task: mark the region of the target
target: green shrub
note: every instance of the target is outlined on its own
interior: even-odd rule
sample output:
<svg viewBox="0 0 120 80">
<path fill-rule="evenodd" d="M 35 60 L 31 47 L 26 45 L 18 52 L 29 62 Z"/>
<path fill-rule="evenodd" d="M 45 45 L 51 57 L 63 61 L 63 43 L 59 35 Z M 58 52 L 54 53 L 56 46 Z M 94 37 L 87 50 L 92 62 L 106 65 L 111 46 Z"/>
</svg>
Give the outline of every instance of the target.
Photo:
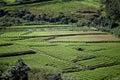
<svg viewBox="0 0 120 80">
<path fill-rule="evenodd" d="M 111 33 L 116 35 L 116 36 L 120 37 L 120 27 L 115 28 L 111 29 Z"/>
<path fill-rule="evenodd" d="M 90 21 L 86 19 L 82 19 L 77 22 L 77 27 L 88 26 L 89 26 L 90 22 Z"/>
</svg>

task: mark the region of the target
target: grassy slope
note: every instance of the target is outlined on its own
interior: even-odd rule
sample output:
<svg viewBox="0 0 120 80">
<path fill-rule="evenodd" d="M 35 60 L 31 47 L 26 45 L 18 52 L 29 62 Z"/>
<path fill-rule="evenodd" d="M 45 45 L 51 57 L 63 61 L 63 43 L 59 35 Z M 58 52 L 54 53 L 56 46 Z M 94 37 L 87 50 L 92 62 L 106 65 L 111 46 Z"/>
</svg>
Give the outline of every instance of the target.
<svg viewBox="0 0 120 80">
<path fill-rule="evenodd" d="M 14 0 L 3 0 L 9 3 L 14 3 L 16 1 Z"/>
<path fill-rule="evenodd" d="M 91 9 L 94 10 L 99 9 L 99 3 L 98 2 L 94 2 L 93 0 L 77 1 L 64 2 L 53 0 L 55 1 L 41 2 L 43 3 L 39 2 L 40 3 L 27 4 L 15 6 L 1 7 L 4 9 L 12 10 L 10 9 L 14 10 L 15 9 L 20 9 L 18 10 L 23 9 L 27 9 L 31 11 L 31 12 L 35 14 L 42 13 L 46 13 L 51 15 L 55 14 L 55 15 L 59 13 L 60 12 L 62 12 L 66 14 L 74 14 L 76 11 L 81 10 L 87 10 Z"/>
<path fill-rule="evenodd" d="M 73 25 L 69 24 L 65 24 L 59 25 L 60 24 L 54 25 L 55 24 L 51 25 L 52 24 L 48 25 L 50 24 L 46 25 L 33 25 L 29 26 L 31 25 L 27 26 L 12 26 L 7 28 L 10 29 L 8 28 L 13 29 L 18 29 L 23 28 L 23 29 L 27 28 L 26 29 L 34 28 L 38 28 L 47 27 L 45 28 L 50 27 L 71 27 Z"/>
<path fill-rule="evenodd" d="M 16 1 L 14 0 L 0 0 L 1 1 L 3 1 L 9 3 L 14 3 Z"/>
</svg>

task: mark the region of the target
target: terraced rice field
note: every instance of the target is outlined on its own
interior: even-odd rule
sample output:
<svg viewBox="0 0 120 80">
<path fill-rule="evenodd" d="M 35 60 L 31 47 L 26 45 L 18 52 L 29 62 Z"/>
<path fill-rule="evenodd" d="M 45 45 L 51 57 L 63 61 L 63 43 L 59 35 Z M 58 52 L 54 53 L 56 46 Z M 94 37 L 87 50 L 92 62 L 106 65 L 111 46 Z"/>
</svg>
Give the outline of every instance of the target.
<svg viewBox="0 0 120 80">
<path fill-rule="evenodd" d="M 51 41 L 89 41 L 87 42 L 92 41 L 119 41 L 120 39 L 114 37 L 110 35 L 77 35 L 73 36 L 68 36 L 62 37 L 58 37 L 54 39 L 49 40 Z"/>
<path fill-rule="evenodd" d="M 48 29 L 47 31 L 41 31 L 40 28 L 31 27 L 26 29 L 27 28 L 22 28 L 25 29 L 21 31 L 21 29 L 16 26 L 12 28 L 16 28 L 17 31 L 14 31 L 13 32 L 11 27 L 10 32 L 8 28 L 8 32 L 4 32 L 4 33 L 0 35 L 0 44 L 10 43 L 12 44 L 5 45 L 1 45 L 0 48 L 0 70 L 4 71 L 5 72 L 8 68 L 10 66 L 14 65 L 19 58 L 23 58 L 25 61 L 32 69 L 29 75 L 30 80 L 33 80 L 37 78 L 37 80 L 44 80 L 42 76 L 43 76 L 43 72 L 44 74 L 53 73 L 62 73 L 63 80 L 119 80 L 120 78 L 120 50 L 119 52 L 120 46 L 120 39 L 114 36 L 104 32 L 94 30 L 82 31 L 75 30 L 71 31 L 63 28 L 63 30 L 52 30 Z M 56 26 L 50 25 L 51 26 L 48 28 L 52 28 Z"/>
</svg>

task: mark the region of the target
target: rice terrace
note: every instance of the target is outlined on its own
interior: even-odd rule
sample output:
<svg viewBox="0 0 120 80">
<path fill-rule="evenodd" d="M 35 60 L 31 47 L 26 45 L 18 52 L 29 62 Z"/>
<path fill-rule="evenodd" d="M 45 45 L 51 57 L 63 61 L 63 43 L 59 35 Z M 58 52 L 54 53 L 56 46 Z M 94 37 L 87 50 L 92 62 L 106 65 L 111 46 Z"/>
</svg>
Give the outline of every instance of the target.
<svg viewBox="0 0 120 80">
<path fill-rule="evenodd" d="M 103 0 L 103 3 L 99 2 L 102 0 L 43 0 L 30 0 L 26 1 L 22 0 L 0 0 L 0 80 L 120 80 L 120 20 L 118 17 L 119 15 L 109 12 L 109 10 L 106 12 L 106 5 L 108 10 L 109 9 L 108 5 L 110 5 L 105 1 L 112 1 L 110 0 Z M 120 0 L 115 0 L 116 2 L 113 1 L 113 5 L 117 5 L 118 1 L 120 4 Z M 23 63 L 24 69 L 18 69 Z M 109 19 L 106 17 L 111 15 L 110 14 L 114 15 Z M 117 7 L 117 10 L 120 6 L 111 8 L 113 9 Z M 118 14 L 120 14 L 120 10 L 118 10 Z M 104 7 L 99 7 L 102 5 Z M 23 59 L 25 63 L 22 62 Z M 52 6 L 57 6 L 55 7 Z M 17 66 L 16 64 L 17 61 Z"/>
</svg>

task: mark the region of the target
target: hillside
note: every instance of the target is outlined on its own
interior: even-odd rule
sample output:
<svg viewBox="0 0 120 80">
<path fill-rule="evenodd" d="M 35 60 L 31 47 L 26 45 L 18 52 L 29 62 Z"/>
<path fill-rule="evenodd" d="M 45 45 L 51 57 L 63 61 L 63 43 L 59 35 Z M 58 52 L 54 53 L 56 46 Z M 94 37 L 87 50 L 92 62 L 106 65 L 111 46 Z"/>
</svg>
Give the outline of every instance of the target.
<svg viewBox="0 0 120 80">
<path fill-rule="evenodd" d="M 1 5 L 0 8 L 0 28 L 5 28 L 6 26 L 19 25 L 28 25 L 37 24 L 35 25 L 42 24 L 70 24 L 77 23 L 78 26 L 93 26 L 98 28 L 102 30 L 102 31 L 106 31 L 116 35 L 119 36 L 119 29 L 120 21 L 118 21 L 119 16 L 120 12 L 119 7 L 119 1 L 113 2 L 109 5 L 113 4 L 114 5 L 110 8 L 108 5 L 108 9 L 105 2 L 103 0 L 103 3 L 98 0 L 28 0 L 18 0 L 19 2 L 14 1 L 16 0 L 1 0 L 2 2 L 6 2 L 6 5 Z M 108 16 L 112 19 L 114 17 L 115 21 L 110 20 L 108 17 Z M 100 27 L 100 26 L 104 26 L 105 27 Z M 115 5 L 117 5 L 116 7 L 115 9 Z M 117 16 L 115 16 L 116 14 Z M 111 11 L 112 10 L 114 11 Z M 115 18 L 116 17 L 116 20 Z"/>
<path fill-rule="evenodd" d="M 111 2 L 103 2 L 106 0 L 0 0 L 0 80 L 22 80 L 21 78 L 25 78 L 23 80 L 120 80 L 120 50 L 119 52 L 120 46 L 120 22 L 119 16 L 120 12 L 119 7 L 120 0 L 111 0 Z"/>
<path fill-rule="evenodd" d="M 9 16 L 7 17 L 9 21 L 7 22 L 11 23 L 5 26 L 15 25 L 19 25 L 19 23 L 15 22 L 13 23 L 14 20 L 19 22 L 23 24 L 40 24 L 44 22 L 47 23 L 45 22 L 54 23 L 60 23 L 65 24 L 72 23 L 76 23 L 79 19 L 84 18 L 88 19 L 94 17 L 99 16 L 98 12 L 96 12 L 100 9 L 99 8 L 100 5 L 98 1 L 91 0 L 77 1 L 79 0 L 69 1 L 65 2 L 60 0 L 53 0 L 49 1 L 37 2 L 22 4 L 13 4 L 4 6 L 3 5 L 0 9 L 4 11 L 0 11 L 1 16 L 1 20 L 4 24 L 4 19 L 6 19 L 5 16 Z"/>
<path fill-rule="evenodd" d="M 91 9 L 94 10 L 98 10 L 100 5 L 98 4 L 100 3 L 96 2 L 93 0 L 78 1 L 73 1 L 63 2 L 59 0 L 55 1 L 57 0 L 52 0 L 54 1 L 43 2 L 39 2 L 30 4 L 16 5 L 2 7 L 2 9 L 13 10 L 19 10 L 17 9 L 21 10 L 19 9 L 23 10 L 21 9 L 27 9 L 34 13 L 38 13 L 36 12 L 41 13 L 45 13 L 52 14 L 56 13 L 54 14 L 61 12 L 63 12 L 67 14 L 71 14 L 72 12 L 72 14 L 80 10 L 87 10 Z"/>
</svg>

